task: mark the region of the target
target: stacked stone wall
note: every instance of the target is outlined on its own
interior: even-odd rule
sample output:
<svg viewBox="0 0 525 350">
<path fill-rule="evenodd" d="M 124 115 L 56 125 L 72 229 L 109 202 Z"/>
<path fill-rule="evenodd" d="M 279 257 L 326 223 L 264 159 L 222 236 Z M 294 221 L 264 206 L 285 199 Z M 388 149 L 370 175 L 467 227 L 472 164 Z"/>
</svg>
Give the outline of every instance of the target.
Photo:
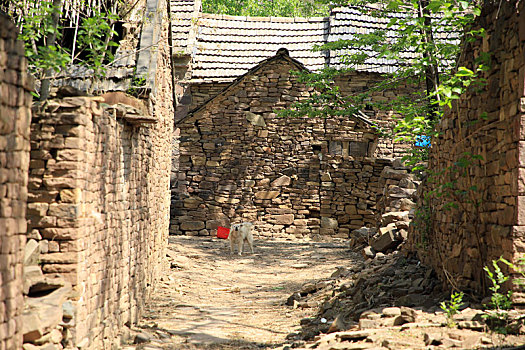
<svg viewBox="0 0 525 350">
<path fill-rule="evenodd" d="M 365 92 L 369 92 L 369 104 L 363 112 L 381 128 L 385 134 L 393 134 L 397 119 L 401 117 L 396 115 L 391 111 L 383 110 L 376 105 L 386 103 L 399 95 L 406 96 L 410 96 L 421 90 L 405 83 L 400 83 L 396 88 L 388 89 L 384 91 L 376 91 L 372 89 L 385 79 L 379 73 L 361 72 L 353 72 L 342 75 L 336 78 L 336 83 L 339 87 L 340 91 L 343 96 L 356 96 Z M 381 158 L 400 158 L 405 156 L 411 145 L 401 142 L 394 142 L 392 137 L 381 137 L 374 156 Z"/>
<path fill-rule="evenodd" d="M 375 150 L 377 139 L 369 126 L 347 117 L 330 119 L 316 118 L 283 118 L 276 115 L 273 110 L 289 107 L 292 102 L 309 97 L 312 90 L 296 82 L 290 71 L 299 69 L 284 59 L 265 65 L 252 74 L 246 76 L 200 110 L 180 123 L 180 154 L 179 173 L 173 195 L 170 232 L 175 234 L 206 235 L 214 234 L 217 226 L 228 226 L 232 223 L 248 220 L 256 224 L 258 234 L 268 236 L 291 235 L 298 236 L 316 234 L 347 236 L 350 230 L 366 225 L 376 225 L 373 211 L 375 207 L 379 176 L 384 166 L 391 163 L 387 160 L 378 160 L 369 157 Z M 349 155 L 358 151 L 362 152 L 357 156 Z"/>
<path fill-rule="evenodd" d="M 209 99 L 217 95 L 231 83 L 212 82 L 214 83 L 195 83 L 191 84 L 191 102 L 189 110 L 199 107 L 205 103 Z"/>
<path fill-rule="evenodd" d="M 102 98 L 71 97 L 47 102 L 39 111 L 35 108 L 32 129 L 28 214 L 30 238 L 39 240 L 41 250 L 40 261 L 44 274 L 59 273 L 71 282 L 77 294 L 71 298 L 75 309 L 74 319 L 66 325 L 73 334 L 73 345 L 93 349 L 109 348 L 124 325 L 136 322 L 159 272 L 168 232 L 169 197 L 168 190 L 171 147 L 169 140 L 161 140 L 169 126 L 162 119 L 150 127 L 142 124 L 155 121 L 135 108 L 119 104 L 112 106 L 104 105 Z"/>
<path fill-rule="evenodd" d="M 14 24 L 4 15 L 0 13 L 0 349 L 20 349 L 22 345 L 22 327 L 21 316 L 23 308 L 23 298 L 22 294 L 23 280 L 23 267 L 26 226 L 27 173 L 29 164 L 29 127 L 31 120 L 31 113 L 30 109 L 31 101 L 32 80 L 27 73 L 27 62 L 24 56 L 24 48 L 23 43 L 16 40 L 18 31 Z"/>
<path fill-rule="evenodd" d="M 421 202 L 420 214 L 410 239 L 413 249 L 418 250 L 423 261 L 437 269 L 442 279 L 457 287 L 478 290 L 484 289 L 485 274 L 482 268 L 501 256 L 513 261 L 525 254 L 525 188 L 524 184 L 525 150 L 524 112 L 525 42 L 525 26 L 522 15 L 525 8 L 523 3 L 514 1 L 505 1 L 496 3 L 486 2 L 482 15 L 477 19 L 476 28 L 485 28 L 487 36 L 472 43 L 464 43 L 462 64 L 474 70 L 474 62 L 484 54 L 491 54 L 491 69 L 483 75 L 487 82 L 481 92 L 473 88 L 447 112 L 438 126 L 439 136 L 433 139 L 429 162 L 430 174 L 440 174 L 429 178 L 423 192 L 434 190 L 441 196 L 433 195 L 429 202 Z"/>
<path fill-rule="evenodd" d="M 396 123 L 396 117 L 392 111 L 386 111 L 378 109 L 374 104 L 379 103 L 386 103 L 391 99 L 400 94 L 408 96 L 416 91 L 414 88 L 406 84 L 399 84 L 396 90 L 377 91 L 371 92 L 369 108 L 362 111 L 373 121 L 387 133 L 393 133 L 393 129 Z M 216 82 L 193 82 L 180 100 L 178 106 L 179 114 L 184 115 L 188 112 L 203 105 L 209 99 L 221 93 L 230 83 Z M 344 96 L 357 95 L 370 90 L 376 85 L 384 79 L 379 73 L 355 72 L 346 74 L 338 78 L 336 82 Z M 400 142 L 394 142 L 392 138 L 388 137 L 384 137 L 379 140 L 374 156 L 381 158 L 399 158 L 405 155 L 410 145 Z"/>
</svg>

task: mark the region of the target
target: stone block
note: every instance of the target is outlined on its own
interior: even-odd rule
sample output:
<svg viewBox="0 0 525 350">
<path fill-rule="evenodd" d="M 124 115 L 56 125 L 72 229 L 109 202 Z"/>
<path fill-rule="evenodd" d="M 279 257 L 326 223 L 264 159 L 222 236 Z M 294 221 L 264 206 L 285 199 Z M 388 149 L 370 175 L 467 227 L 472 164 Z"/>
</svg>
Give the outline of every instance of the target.
<svg viewBox="0 0 525 350">
<path fill-rule="evenodd" d="M 48 214 L 50 216 L 54 216 L 62 218 L 78 218 L 81 214 L 81 207 L 77 204 L 71 204 L 67 203 L 63 204 L 53 203 L 49 205 Z"/>
<path fill-rule="evenodd" d="M 23 275 L 24 279 L 23 284 L 23 292 L 26 296 L 27 295 L 31 286 L 43 280 L 44 276 L 40 267 L 41 266 L 35 265 L 31 265 L 33 266 L 24 266 L 24 270 Z"/>
<path fill-rule="evenodd" d="M 255 198 L 260 199 L 272 199 L 276 198 L 280 195 L 280 191 L 259 191 L 255 193 Z"/>
<path fill-rule="evenodd" d="M 291 183 L 291 179 L 289 176 L 283 175 L 282 175 L 271 183 L 271 186 L 274 187 L 278 187 L 289 186 Z"/>
<path fill-rule="evenodd" d="M 272 223 L 279 225 L 289 225 L 293 224 L 294 220 L 294 215 L 292 214 L 282 214 L 280 215 L 275 215 L 271 216 L 270 221 Z"/>
<path fill-rule="evenodd" d="M 204 156 L 191 156 L 191 161 L 194 166 L 204 166 L 206 163 L 206 157 Z"/>
<path fill-rule="evenodd" d="M 45 334 L 56 328 L 62 320 L 62 305 L 66 300 L 68 294 L 71 290 L 71 285 L 67 285 L 56 290 L 51 293 L 41 297 L 27 298 L 24 312 L 22 316 L 22 332 L 24 335 L 24 341 L 33 342 L 40 338 Z"/>
<path fill-rule="evenodd" d="M 73 203 L 77 204 L 81 202 L 82 198 L 82 191 L 79 187 L 74 189 L 64 189 L 60 191 L 60 201 L 64 203 Z"/>
<path fill-rule="evenodd" d="M 190 198 L 186 198 L 184 201 L 184 207 L 189 209 L 193 209 L 198 208 L 203 201 L 199 198 L 191 197 Z"/>
<path fill-rule="evenodd" d="M 201 230 L 205 228 L 205 223 L 202 221 L 183 221 L 185 222 L 181 222 L 180 227 L 181 230 L 186 231 L 197 231 Z"/>
<path fill-rule="evenodd" d="M 398 221 L 409 221 L 408 215 L 409 213 L 408 211 L 405 211 L 401 212 L 389 212 L 382 215 L 382 219 L 381 221 L 382 225 L 387 225 L 391 223 L 394 223 Z"/>
<path fill-rule="evenodd" d="M 321 228 L 330 229 L 337 229 L 339 225 L 337 219 L 328 217 L 321 217 Z"/>
<path fill-rule="evenodd" d="M 253 125 L 257 126 L 266 127 L 266 124 L 263 116 L 258 114 L 253 113 L 249 111 L 248 110 L 245 114 L 246 119 Z"/>
<path fill-rule="evenodd" d="M 399 242 L 396 238 L 393 230 L 390 230 L 384 233 L 376 239 L 372 240 L 371 245 L 374 249 L 375 251 L 380 252 L 384 252 L 388 250 L 389 249 L 395 248 L 399 243 Z"/>
<path fill-rule="evenodd" d="M 31 239 L 26 243 L 25 247 L 24 260 L 24 266 L 38 265 L 40 256 L 40 248 L 39 244 L 35 239 Z"/>
<path fill-rule="evenodd" d="M 63 150 L 59 150 L 57 154 L 57 161 L 63 161 L 80 162 L 84 161 L 85 152 L 84 150 L 64 149 Z"/>
<path fill-rule="evenodd" d="M 74 252 L 56 252 L 58 253 L 54 253 L 42 254 L 40 256 L 40 262 L 46 264 L 73 264 L 78 263 L 79 259 L 78 253 Z"/>
</svg>

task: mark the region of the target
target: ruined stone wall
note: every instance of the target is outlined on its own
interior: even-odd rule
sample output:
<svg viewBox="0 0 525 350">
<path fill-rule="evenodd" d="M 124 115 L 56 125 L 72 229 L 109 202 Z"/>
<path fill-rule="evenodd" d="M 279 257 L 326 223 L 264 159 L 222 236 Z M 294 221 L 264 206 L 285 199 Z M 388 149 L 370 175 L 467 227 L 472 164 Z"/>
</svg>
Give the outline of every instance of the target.
<svg viewBox="0 0 525 350">
<path fill-rule="evenodd" d="M 18 31 L 14 24 L 4 15 L 0 13 L 0 349 L 20 349 L 22 345 L 22 326 L 21 317 L 23 306 L 22 288 L 23 284 L 23 267 L 26 226 L 27 171 L 29 164 L 29 125 L 32 118 L 30 113 L 32 80 L 27 73 L 27 62 L 24 56 L 24 44 L 16 40 Z"/>
<path fill-rule="evenodd" d="M 32 130 L 28 213 L 30 237 L 40 241 L 41 250 L 40 261 L 45 274 L 59 273 L 71 282 L 77 293 L 71 300 L 75 308 L 74 317 L 67 325 L 73 334 L 72 345 L 92 349 L 109 348 L 123 325 L 136 322 L 160 267 L 168 226 L 168 189 L 170 158 L 169 140 L 159 140 L 166 130 L 165 119 L 152 126 L 142 125 L 155 120 L 135 108 L 119 104 L 112 106 L 103 105 L 100 97 L 91 98 L 73 97 L 48 101 L 44 108 L 34 111 Z"/>
<path fill-rule="evenodd" d="M 172 203 L 170 232 L 175 234 L 206 235 L 215 234 L 216 227 L 246 220 L 253 221 L 259 234 L 269 236 L 324 234 L 347 236 L 350 229 L 376 224 L 373 212 L 379 174 L 389 160 L 376 160 L 366 156 L 373 153 L 375 136 L 370 129 L 350 118 L 280 118 L 272 111 L 289 106 L 293 101 L 308 97 L 311 90 L 296 82 L 289 72 L 298 68 L 285 61 L 277 61 L 246 77 L 215 99 L 204 108 L 180 123 L 180 159 L 178 180 Z M 359 156 L 350 157 L 351 152 L 361 152 Z"/>
<path fill-rule="evenodd" d="M 501 256 L 514 261 L 525 253 L 524 171 L 525 161 L 524 101 L 525 55 L 525 23 L 523 19 L 524 3 L 514 1 L 504 1 L 495 3 L 486 2 L 482 15 L 477 19 L 476 27 L 486 28 L 486 37 L 465 45 L 461 64 L 473 69 L 475 60 L 485 53 L 491 53 L 492 67 L 484 76 L 488 82 L 481 92 L 472 89 L 447 112 L 438 126 L 439 136 L 433 139 L 429 163 L 431 174 L 441 172 L 439 176 L 434 176 L 427 183 L 425 191 L 434 190 L 443 195 L 432 195 L 430 202 L 422 202 L 417 226 L 410 236 L 410 240 L 424 262 L 433 266 L 444 281 L 451 281 L 459 287 L 480 290 L 484 288 L 484 266 Z"/>
</svg>

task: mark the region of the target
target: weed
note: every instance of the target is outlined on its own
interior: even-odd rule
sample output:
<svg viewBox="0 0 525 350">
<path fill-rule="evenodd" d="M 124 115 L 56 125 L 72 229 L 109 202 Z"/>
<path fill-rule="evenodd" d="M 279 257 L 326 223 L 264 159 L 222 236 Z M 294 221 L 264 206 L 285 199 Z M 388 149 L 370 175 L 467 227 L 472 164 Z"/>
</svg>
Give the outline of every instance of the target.
<svg viewBox="0 0 525 350">
<path fill-rule="evenodd" d="M 441 302 L 440 307 L 445 313 L 447 318 L 447 326 L 454 329 L 457 325 L 453 317 L 459 312 L 459 308 L 463 305 L 462 299 L 463 300 L 464 292 L 459 292 L 457 293 L 452 293 L 449 301 L 445 301 Z"/>
<path fill-rule="evenodd" d="M 488 308 L 483 316 L 487 320 L 488 326 L 498 333 L 505 334 L 508 334 L 509 317 L 508 310 L 512 309 L 512 291 L 508 291 L 507 293 L 501 293 L 502 284 L 510 278 L 504 274 L 498 264 L 500 262 L 508 264 L 510 263 L 501 257 L 497 260 L 493 260 L 492 263 L 494 271 L 493 273 L 486 265 L 483 270 L 487 273 L 488 277 L 492 284 L 489 288 L 492 292 L 490 304 L 486 305 Z"/>
</svg>

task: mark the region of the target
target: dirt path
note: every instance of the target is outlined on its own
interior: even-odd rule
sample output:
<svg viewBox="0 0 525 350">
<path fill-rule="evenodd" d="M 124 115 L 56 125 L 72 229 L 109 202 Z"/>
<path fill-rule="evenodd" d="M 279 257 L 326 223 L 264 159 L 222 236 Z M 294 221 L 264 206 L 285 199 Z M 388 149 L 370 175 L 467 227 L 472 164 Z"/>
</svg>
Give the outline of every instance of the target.
<svg viewBox="0 0 525 350">
<path fill-rule="evenodd" d="M 315 313 L 317 308 L 293 308 L 284 304 L 289 296 L 308 282 L 316 282 L 331 275 L 341 264 L 346 266 L 362 258 L 348 249 L 342 241 L 325 242 L 272 240 L 256 240 L 255 255 L 231 256 L 229 250 L 229 241 L 209 238 L 174 236 L 169 239 L 169 257 L 171 269 L 158 286 L 152 301 L 146 306 L 145 314 L 139 328 L 149 341 L 140 347 L 147 349 L 252 349 L 270 348 L 285 342 L 286 336 L 300 328 L 300 320 Z"/>
</svg>

